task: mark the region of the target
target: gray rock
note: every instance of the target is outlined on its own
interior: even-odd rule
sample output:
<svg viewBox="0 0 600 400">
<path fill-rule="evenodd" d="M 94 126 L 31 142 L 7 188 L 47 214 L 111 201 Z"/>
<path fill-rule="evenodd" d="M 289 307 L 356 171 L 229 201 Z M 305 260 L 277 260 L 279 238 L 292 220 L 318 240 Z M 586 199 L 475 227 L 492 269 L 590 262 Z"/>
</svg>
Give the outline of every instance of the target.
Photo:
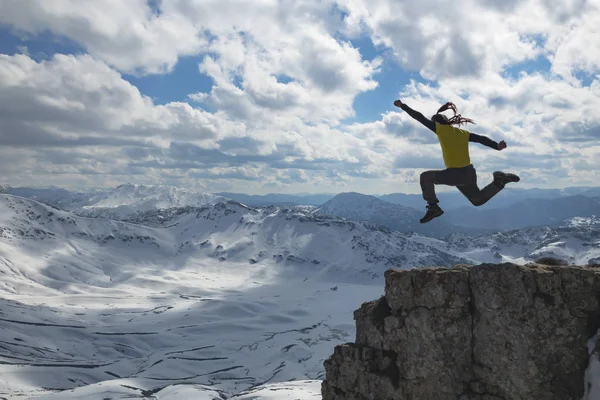
<svg viewBox="0 0 600 400">
<path fill-rule="evenodd" d="M 588 341 L 600 327 L 600 268 L 533 264 L 522 266 L 507 264 L 460 265 L 450 268 L 429 268 L 406 270 L 390 270 L 386 272 L 385 296 L 376 301 L 363 304 L 354 314 L 356 325 L 356 343 L 337 346 L 333 354 L 325 363 L 326 378 L 322 387 L 323 399 L 390 400 L 414 399 L 425 400 L 580 400 L 587 394 L 584 382 L 590 359 L 597 361 L 598 349 L 588 349 Z"/>
</svg>

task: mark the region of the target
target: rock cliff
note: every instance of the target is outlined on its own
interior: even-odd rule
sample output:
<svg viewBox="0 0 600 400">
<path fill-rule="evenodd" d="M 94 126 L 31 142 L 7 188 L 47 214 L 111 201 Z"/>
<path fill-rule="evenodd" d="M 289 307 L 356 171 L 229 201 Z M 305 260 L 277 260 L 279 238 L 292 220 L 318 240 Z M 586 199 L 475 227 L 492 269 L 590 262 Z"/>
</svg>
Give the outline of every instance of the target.
<svg viewBox="0 0 600 400">
<path fill-rule="evenodd" d="M 363 304 L 354 314 L 357 329 L 355 342 L 336 346 L 333 355 L 325 361 L 326 377 L 322 385 L 323 400 L 598 400 L 600 396 L 596 374 L 600 369 L 594 336 L 600 327 L 600 268 L 533 264 L 522 266 L 508 264 L 458 265 L 452 268 L 430 268 L 406 270 L 390 270 L 386 272 L 385 295 L 378 300 Z"/>
</svg>

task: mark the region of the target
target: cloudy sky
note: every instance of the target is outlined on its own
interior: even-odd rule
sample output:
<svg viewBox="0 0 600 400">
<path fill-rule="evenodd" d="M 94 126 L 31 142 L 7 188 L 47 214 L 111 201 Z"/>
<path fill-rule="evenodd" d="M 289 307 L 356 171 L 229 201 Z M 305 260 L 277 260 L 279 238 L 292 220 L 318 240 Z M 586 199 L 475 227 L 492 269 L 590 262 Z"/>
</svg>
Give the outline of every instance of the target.
<svg viewBox="0 0 600 400">
<path fill-rule="evenodd" d="M 500 152 L 471 143 L 471 155 L 482 185 L 499 169 L 521 174 L 521 187 L 598 186 L 600 171 L 600 0 L 174 0 L 0 0 L 0 182 L 15 186 L 112 187 L 122 183 L 162 184 L 250 193 L 280 193 L 358 191 L 364 193 L 418 192 L 418 176 L 422 170 L 444 168 L 436 137 L 391 104 L 398 98 L 429 116 L 445 101 L 454 101 L 462 114 L 476 120 L 467 129 L 508 143 L 508 148 Z"/>
</svg>

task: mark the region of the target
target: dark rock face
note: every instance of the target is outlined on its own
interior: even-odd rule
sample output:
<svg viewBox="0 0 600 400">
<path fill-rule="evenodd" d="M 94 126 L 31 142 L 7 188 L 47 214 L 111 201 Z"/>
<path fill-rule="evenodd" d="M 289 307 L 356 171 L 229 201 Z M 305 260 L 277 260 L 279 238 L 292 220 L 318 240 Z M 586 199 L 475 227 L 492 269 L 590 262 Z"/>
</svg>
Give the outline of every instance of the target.
<svg viewBox="0 0 600 400">
<path fill-rule="evenodd" d="M 385 296 L 376 301 L 363 304 L 355 313 L 356 327 L 356 343 L 337 346 L 332 356 L 325 362 L 326 378 L 322 386 L 323 400 L 537 400 L 581 400 L 585 395 L 584 381 L 589 362 L 588 341 L 600 327 L 600 268 L 543 265 L 485 264 L 474 267 L 461 265 L 450 268 L 430 268 L 406 270 L 390 270 L 386 272 Z"/>
<path fill-rule="evenodd" d="M 566 261 L 552 257 L 543 257 L 535 261 L 537 264 L 550 265 L 558 266 L 563 265 L 569 265 Z"/>
</svg>

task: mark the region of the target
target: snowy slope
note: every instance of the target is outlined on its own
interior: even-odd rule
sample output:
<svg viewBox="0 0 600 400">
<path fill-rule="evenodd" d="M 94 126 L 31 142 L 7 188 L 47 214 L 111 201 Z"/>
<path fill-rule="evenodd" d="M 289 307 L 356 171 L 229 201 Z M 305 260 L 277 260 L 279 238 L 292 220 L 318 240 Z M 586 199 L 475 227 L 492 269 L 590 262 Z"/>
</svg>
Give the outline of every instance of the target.
<svg viewBox="0 0 600 400">
<path fill-rule="evenodd" d="M 483 236 L 473 239 L 458 234 L 443 240 L 391 231 L 368 224 L 309 214 L 307 209 L 270 207 L 258 210 L 230 201 L 204 206 L 141 212 L 130 223 L 77 216 L 30 200 L 8 195 L 0 196 L 0 398 L 47 396 L 53 399 L 119 399 L 147 396 L 163 399 L 290 399 L 319 398 L 324 359 L 328 357 L 336 344 L 354 340 L 353 312 L 363 302 L 378 298 L 383 292 L 382 273 L 389 268 L 490 261 L 496 251 L 503 257 L 521 259 L 541 248 L 554 248 L 575 253 L 582 259 L 598 254 L 598 231 L 588 227 Z"/>
<path fill-rule="evenodd" d="M 114 379 L 109 381 L 64 391 L 55 394 L 43 395 L 35 398 L 41 400 L 93 400 L 149 398 L 157 400 L 179 400 L 183 399 L 196 400 L 221 400 L 229 398 L 227 393 L 204 385 L 192 384 L 176 384 L 154 390 L 147 391 L 130 385 L 130 380 L 124 379 Z M 312 400 L 321 399 L 321 380 L 297 380 L 288 382 L 261 385 L 251 389 L 245 390 L 235 396 L 235 400 Z"/>
<path fill-rule="evenodd" d="M 91 204 L 106 192 L 101 189 L 77 190 L 77 191 L 58 188 L 41 188 L 13 187 L 7 186 L 5 193 L 34 200 L 65 210 L 71 211 L 85 206 Z"/>
</svg>

